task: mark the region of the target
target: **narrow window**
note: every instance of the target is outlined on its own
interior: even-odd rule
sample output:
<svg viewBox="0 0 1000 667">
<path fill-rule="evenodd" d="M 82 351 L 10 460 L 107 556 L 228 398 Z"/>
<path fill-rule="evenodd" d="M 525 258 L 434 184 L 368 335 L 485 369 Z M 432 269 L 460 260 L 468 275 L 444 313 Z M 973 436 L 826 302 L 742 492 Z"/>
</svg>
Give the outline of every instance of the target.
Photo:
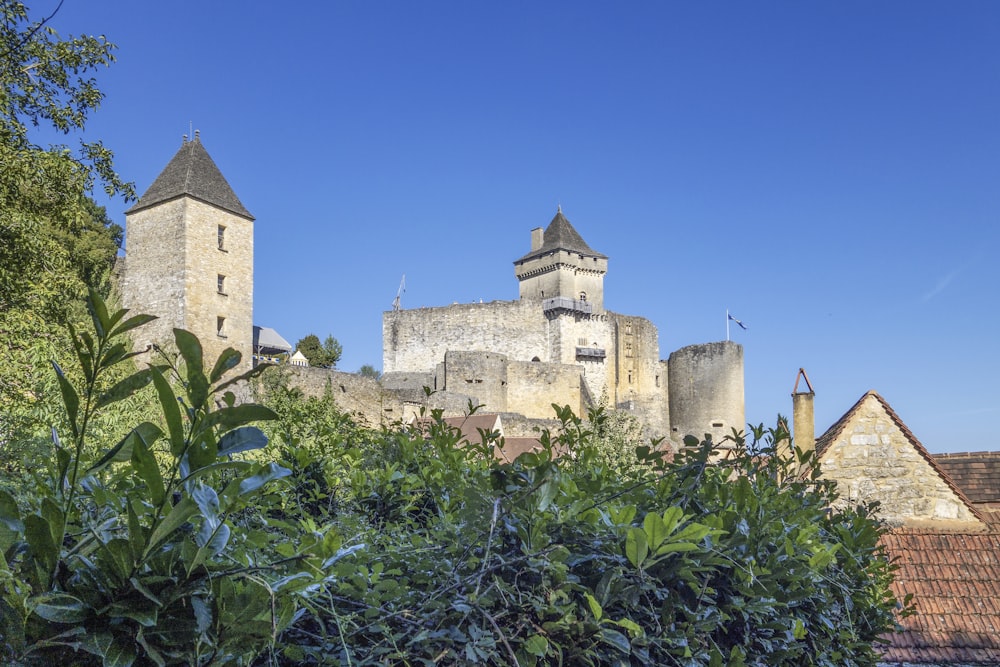
<svg viewBox="0 0 1000 667">
<path fill-rule="evenodd" d="M 226 295 L 225 284 L 226 277 L 222 274 L 218 274 L 217 279 L 217 290 L 219 294 Z"/>
<path fill-rule="evenodd" d="M 226 337 L 225 330 L 225 324 L 226 318 L 221 316 L 217 317 L 217 335 L 221 337 Z"/>
<path fill-rule="evenodd" d="M 582 302 L 586 302 L 587 298 L 587 296 L 586 292 L 582 292 L 581 291 L 579 300 Z"/>
<path fill-rule="evenodd" d="M 219 250 L 226 250 L 225 237 L 225 233 L 226 227 L 223 225 L 218 225 L 217 231 L 218 239 L 218 246 Z"/>
</svg>

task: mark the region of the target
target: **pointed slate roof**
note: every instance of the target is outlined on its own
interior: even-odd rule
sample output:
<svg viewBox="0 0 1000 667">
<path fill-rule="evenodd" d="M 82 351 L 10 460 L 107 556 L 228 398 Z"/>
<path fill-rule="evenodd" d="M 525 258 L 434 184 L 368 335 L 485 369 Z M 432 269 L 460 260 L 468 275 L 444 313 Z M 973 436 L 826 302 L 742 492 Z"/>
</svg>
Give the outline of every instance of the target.
<svg viewBox="0 0 1000 667">
<path fill-rule="evenodd" d="M 863 405 L 869 397 L 874 398 L 879 404 L 889 418 L 902 433 L 908 442 L 950 489 L 968 508 L 973 515 L 979 520 L 986 523 L 986 518 L 964 492 L 919 441 L 886 401 L 875 390 L 870 390 L 835 423 L 821 436 L 816 440 L 815 447 L 817 459 L 821 458 L 851 422 L 856 414 L 860 412 Z"/>
<path fill-rule="evenodd" d="M 545 229 L 543 243 L 539 249 L 533 250 L 516 261 L 519 263 L 560 250 L 564 250 L 586 256 L 607 259 L 607 256 L 592 250 L 559 209 L 547 228 Z"/>
<path fill-rule="evenodd" d="M 194 141 L 186 141 L 160 174 L 140 198 L 126 213 L 133 213 L 183 196 L 187 196 L 246 218 L 254 219 L 237 197 L 223 175 L 205 149 L 196 133 Z"/>
</svg>

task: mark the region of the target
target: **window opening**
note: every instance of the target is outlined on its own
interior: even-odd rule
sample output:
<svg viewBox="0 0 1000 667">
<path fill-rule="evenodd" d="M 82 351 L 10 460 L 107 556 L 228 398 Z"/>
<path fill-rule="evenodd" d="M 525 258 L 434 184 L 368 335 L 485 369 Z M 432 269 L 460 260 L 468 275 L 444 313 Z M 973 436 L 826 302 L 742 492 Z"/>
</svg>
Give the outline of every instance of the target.
<svg viewBox="0 0 1000 667">
<path fill-rule="evenodd" d="M 224 295 L 226 294 L 225 285 L 226 276 L 222 274 L 218 274 L 217 279 L 217 289 L 218 293 Z"/>
<path fill-rule="evenodd" d="M 226 318 L 221 316 L 217 317 L 217 335 L 221 337 L 225 337 L 225 326 Z"/>
<path fill-rule="evenodd" d="M 218 225 L 217 231 L 218 239 L 218 246 L 219 250 L 226 250 L 225 238 L 225 234 L 226 228 L 224 225 Z"/>
</svg>

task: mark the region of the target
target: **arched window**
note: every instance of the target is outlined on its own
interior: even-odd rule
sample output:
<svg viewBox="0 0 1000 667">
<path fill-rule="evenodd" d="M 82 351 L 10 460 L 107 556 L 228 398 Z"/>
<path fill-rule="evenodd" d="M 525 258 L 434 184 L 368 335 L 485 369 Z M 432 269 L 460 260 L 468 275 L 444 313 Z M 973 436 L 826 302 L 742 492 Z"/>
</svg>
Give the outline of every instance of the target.
<svg viewBox="0 0 1000 667">
<path fill-rule="evenodd" d="M 582 291 L 580 293 L 579 300 L 583 302 L 586 302 L 587 298 L 587 296 L 586 292 Z"/>
<path fill-rule="evenodd" d="M 538 356 L 534 356 L 531 361 L 534 362 L 540 362 L 540 358 Z"/>
</svg>

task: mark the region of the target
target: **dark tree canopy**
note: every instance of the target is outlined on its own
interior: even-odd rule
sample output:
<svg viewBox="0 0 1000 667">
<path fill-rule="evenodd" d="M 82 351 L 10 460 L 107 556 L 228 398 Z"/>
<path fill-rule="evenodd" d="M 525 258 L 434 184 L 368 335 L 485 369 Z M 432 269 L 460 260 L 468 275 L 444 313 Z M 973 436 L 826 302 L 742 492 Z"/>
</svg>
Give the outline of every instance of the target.
<svg viewBox="0 0 1000 667">
<path fill-rule="evenodd" d="M 328 335 L 322 344 L 316 334 L 309 334 L 297 342 L 296 347 L 308 359 L 310 366 L 324 368 L 335 368 L 342 355 L 342 346 L 332 335 Z"/>
</svg>

